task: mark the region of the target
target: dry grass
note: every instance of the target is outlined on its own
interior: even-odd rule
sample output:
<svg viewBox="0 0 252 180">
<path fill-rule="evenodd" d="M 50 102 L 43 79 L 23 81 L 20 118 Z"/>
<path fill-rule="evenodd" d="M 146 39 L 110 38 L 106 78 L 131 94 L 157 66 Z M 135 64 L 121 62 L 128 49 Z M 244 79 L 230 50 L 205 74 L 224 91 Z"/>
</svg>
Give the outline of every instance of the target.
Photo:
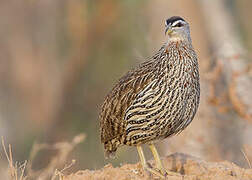
<svg viewBox="0 0 252 180">
<path fill-rule="evenodd" d="M 76 136 L 75 136 L 71 142 L 59 142 L 51 145 L 47 144 L 41 144 L 35 143 L 32 148 L 28 162 L 27 160 L 23 163 L 18 163 L 13 160 L 12 147 L 9 143 L 8 148 L 6 148 L 5 142 L 3 136 L 1 139 L 3 149 L 7 160 L 9 165 L 8 168 L 8 178 L 11 180 L 24 180 L 35 179 L 44 180 L 48 179 L 55 180 L 62 180 L 64 176 L 64 172 L 75 164 L 75 160 L 72 160 L 71 164 L 66 165 L 67 158 L 70 152 L 72 152 L 75 147 L 80 143 L 84 141 L 86 136 L 85 134 L 80 134 Z M 37 170 L 33 170 L 33 162 L 38 153 L 43 150 L 56 150 L 57 153 L 50 159 L 48 165 L 45 167 L 41 169 Z M 64 166 L 61 170 L 58 170 L 58 168 Z"/>
<path fill-rule="evenodd" d="M 74 159 L 67 165 L 67 158 L 69 154 L 77 145 L 85 140 L 85 134 L 76 135 L 71 142 L 59 142 L 51 145 L 47 144 L 41 144 L 35 143 L 32 148 L 29 159 L 23 163 L 15 162 L 12 153 L 12 147 L 9 143 L 6 147 L 3 136 L 1 140 L 4 153 L 8 163 L 8 179 L 13 180 L 28 180 L 32 179 L 41 180 L 74 180 L 105 179 L 123 179 L 121 180 L 130 179 L 150 179 L 149 175 L 144 171 L 142 169 L 140 164 L 126 164 L 120 167 L 115 168 L 110 164 L 99 170 L 81 170 L 75 173 L 67 174 L 66 171 L 74 165 L 76 161 Z M 178 177 L 173 176 L 169 176 L 169 179 L 174 180 L 182 179 L 187 180 L 197 179 L 202 180 L 208 179 L 211 180 L 217 180 L 215 179 L 221 180 L 225 179 L 236 180 L 240 179 L 249 180 L 252 178 L 252 173 L 250 157 L 250 151 L 249 147 L 244 147 L 241 151 L 248 164 L 249 169 L 240 168 L 233 163 L 227 161 L 221 162 L 206 162 L 197 158 L 188 155 L 176 153 L 164 158 L 163 161 L 166 168 L 170 170 L 178 173 Z M 35 170 L 33 168 L 33 161 L 41 150 L 56 150 L 57 152 L 50 160 L 46 167 Z M 153 160 L 148 162 L 153 166 Z"/>
<path fill-rule="evenodd" d="M 11 180 L 23 180 L 27 178 L 24 176 L 24 172 L 27 164 L 27 161 L 26 161 L 22 164 L 20 166 L 16 165 L 19 164 L 16 162 L 15 164 L 13 163 L 12 148 L 10 144 L 8 145 L 8 149 L 6 149 L 5 142 L 4 143 L 4 139 L 5 138 L 1 137 L 2 146 L 6 157 L 8 161 L 9 166 L 8 170 L 8 174 Z"/>
<path fill-rule="evenodd" d="M 249 159 L 248 154 L 246 151 L 245 146 L 243 150 L 242 148 L 241 151 L 244 157 L 247 162 L 250 169 L 252 168 L 251 163 Z"/>
</svg>

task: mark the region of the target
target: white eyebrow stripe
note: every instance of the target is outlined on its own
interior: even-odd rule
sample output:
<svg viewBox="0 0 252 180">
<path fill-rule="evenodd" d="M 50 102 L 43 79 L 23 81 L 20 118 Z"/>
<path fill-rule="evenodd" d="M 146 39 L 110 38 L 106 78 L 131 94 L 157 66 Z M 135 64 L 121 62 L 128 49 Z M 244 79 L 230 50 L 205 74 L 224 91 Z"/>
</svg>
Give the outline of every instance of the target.
<svg viewBox="0 0 252 180">
<path fill-rule="evenodd" d="M 179 22 L 180 23 L 184 24 L 184 21 L 182 20 L 179 20 L 175 21 L 172 25 L 172 26 L 176 26 Z"/>
</svg>

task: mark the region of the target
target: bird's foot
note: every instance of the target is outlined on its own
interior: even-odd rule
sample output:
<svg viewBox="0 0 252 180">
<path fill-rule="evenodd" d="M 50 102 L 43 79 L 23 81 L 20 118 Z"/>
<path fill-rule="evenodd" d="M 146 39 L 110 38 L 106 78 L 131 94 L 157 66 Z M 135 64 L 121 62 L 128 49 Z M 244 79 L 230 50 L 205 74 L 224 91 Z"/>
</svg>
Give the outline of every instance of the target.
<svg viewBox="0 0 252 180">
<path fill-rule="evenodd" d="M 166 179 L 167 176 L 180 176 L 180 174 L 175 172 L 170 171 L 164 168 L 160 168 L 160 169 L 152 167 L 149 163 L 146 163 L 146 166 L 144 166 L 144 169 L 148 174 L 150 176 L 154 175 L 160 178 L 161 179 Z"/>
<path fill-rule="evenodd" d="M 169 176 L 180 176 L 180 174 L 175 172 L 170 171 L 164 168 L 159 168 L 161 169 L 155 168 L 147 167 L 150 169 L 147 169 L 148 171 L 157 176 L 161 178 L 162 179 L 166 179 L 168 175 Z"/>
<path fill-rule="evenodd" d="M 164 168 L 163 168 L 159 170 L 165 177 L 168 176 L 180 176 L 180 174 L 175 172 L 170 171 Z"/>
<path fill-rule="evenodd" d="M 165 179 L 166 178 L 166 174 L 161 173 L 160 171 L 154 168 L 146 166 L 145 168 L 144 166 L 144 170 L 147 171 L 149 176 L 155 175 L 162 179 Z"/>
</svg>

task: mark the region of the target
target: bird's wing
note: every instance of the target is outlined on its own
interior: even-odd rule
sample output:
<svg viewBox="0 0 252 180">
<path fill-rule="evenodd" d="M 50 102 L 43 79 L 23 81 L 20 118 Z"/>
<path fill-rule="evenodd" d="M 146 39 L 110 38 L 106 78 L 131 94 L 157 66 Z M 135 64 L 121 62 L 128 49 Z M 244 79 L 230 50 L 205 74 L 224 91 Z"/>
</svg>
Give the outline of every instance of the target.
<svg viewBox="0 0 252 180">
<path fill-rule="evenodd" d="M 123 134 L 125 134 L 125 130 L 127 123 L 125 120 L 125 115 L 126 111 L 131 105 L 135 100 L 139 93 L 143 91 L 153 79 L 153 61 L 146 61 L 136 68 L 130 71 L 124 76 L 123 76 L 106 97 L 101 109 L 100 116 L 100 125 L 101 141 L 104 143 Z"/>
<path fill-rule="evenodd" d="M 131 138 L 136 141 L 139 138 L 143 139 L 147 139 L 152 136 L 151 132 L 152 133 L 156 130 L 154 125 L 158 123 L 163 115 L 165 117 L 166 110 L 165 112 L 164 109 L 168 102 L 168 96 L 165 95 L 169 89 L 162 80 L 155 79 L 150 83 L 141 91 L 137 95 L 134 101 L 131 105 L 126 111 L 125 116 L 125 121 L 127 122 L 126 129 L 126 137 L 129 142 Z"/>
</svg>

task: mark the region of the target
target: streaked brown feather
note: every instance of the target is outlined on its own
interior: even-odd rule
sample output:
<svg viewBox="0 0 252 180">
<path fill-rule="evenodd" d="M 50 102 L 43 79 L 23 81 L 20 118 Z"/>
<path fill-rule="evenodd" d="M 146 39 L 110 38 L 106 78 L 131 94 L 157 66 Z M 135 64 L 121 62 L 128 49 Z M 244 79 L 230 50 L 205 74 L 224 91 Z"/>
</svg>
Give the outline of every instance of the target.
<svg viewBox="0 0 252 180">
<path fill-rule="evenodd" d="M 167 137 L 181 132 L 192 120 L 198 107 L 199 101 L 199 79 L 197 57 L 191 45 L 187 42 L 173 42 L 163 46 L 150 60 L 143 63 L 136 68 L 130 71 L 120 79 L 106 97 L 101 109 L 100 118 L 100 123 L 101 141 L 104 145 L 106 156 L 112 156 L 119 146 L 124 144 L 129 145 L 135 145 L 166 138 Z"/>
<path fill-rule="evenodd" d="M 153 70 L 152 64 L 153 64 L 152 60 L 145 62 L 137 67 L 138 68 L 133 69 L 121 78 L 119 80 L 114 87 L 108 94 L 106 97 L 101 109 L 100 118 L 101 119 L 100 124 L 101 140 L 103 143 L 112 139 L 121 134 L 123 134 L 126 126 L 126 121 L 123 120 L 126 109 L 129 107 L 132 101 L 140 90 L 141 90 L 153 79 L 149 78 L 144 78 L 143 74 L 144 75 L 151 73 Z"/>
</svg>

